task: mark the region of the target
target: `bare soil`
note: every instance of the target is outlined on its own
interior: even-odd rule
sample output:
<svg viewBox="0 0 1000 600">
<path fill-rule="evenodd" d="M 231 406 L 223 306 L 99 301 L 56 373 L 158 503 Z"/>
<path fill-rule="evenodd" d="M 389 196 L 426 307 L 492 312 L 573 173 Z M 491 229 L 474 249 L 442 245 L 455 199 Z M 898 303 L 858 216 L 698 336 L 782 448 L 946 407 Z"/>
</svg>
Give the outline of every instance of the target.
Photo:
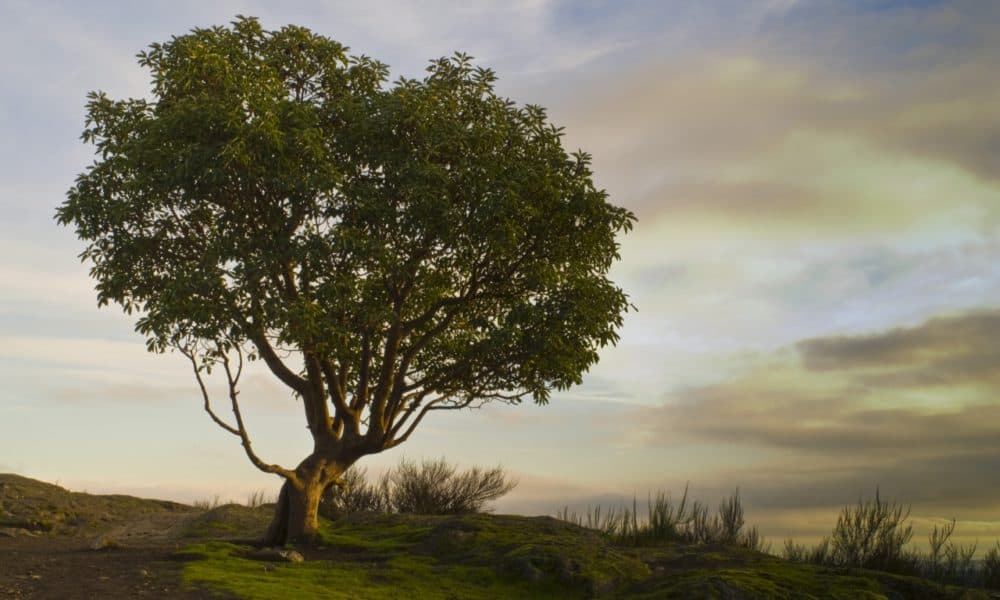
<svg viewBox="0 0 1000 600">
<path fill-rule="evenodd" d="M 203 590 L 185 590 L 181 588 L 180 575 L 181 563 L 171 559 L 176 545 L 164 544 L 133 545 L 94 551 L 87 540 L 82 538 L 54 535 L 32 537 L 0 538 L 0 598 L 21 599 L 104 599 L 112 600 L 138 598 L 214 598 L 211 594 Z"/>
<path fill-rule="evenodd" d="M 124 496 L 105 496 L 71 492 L 57 486 L 10 474 L 0 474 L 0 599 L 81 599 L 110 600 L 140 598 L 219 598 L 204 590 L 183 588 L 180 574 L 184 564 L 173 556 L 178 549 L 205 535 L 219 537 L 219 533 L 246 536 L 260 522 L 246 519 L 266 511 L 235 507 L 220 507 L 209 511 L 177 503 Z M 218 531 L 221 524 L 227 531 Z"/>
</svg>

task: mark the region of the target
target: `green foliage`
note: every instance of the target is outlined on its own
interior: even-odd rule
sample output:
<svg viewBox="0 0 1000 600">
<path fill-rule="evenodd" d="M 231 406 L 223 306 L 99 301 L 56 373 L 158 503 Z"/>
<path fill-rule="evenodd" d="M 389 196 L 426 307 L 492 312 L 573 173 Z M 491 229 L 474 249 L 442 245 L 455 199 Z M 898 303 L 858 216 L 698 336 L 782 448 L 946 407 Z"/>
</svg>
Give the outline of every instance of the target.
<svg viewBox="0 0 1000 600">
<path fill-rule="evenodd" d="M 567 153 L 561 145 L 562 129 L 550 124 L 541 106 L 518 106 L 494 92 L 495 74 L 462 54 L 432 61 L 424 78 L 387 81 L 388 67 L 372 58 L 350 55 L 340 43 L 293 25 L 267 32 L 254 18 L 239 17 L 230 27 L 200 28 L 139 53 L 139 61 L 152 75 L 152 99 L 113 100 L 101 92 L 90 93 L 83 140 L 96 146 L 97 160 L 77 180 L 55 216 L 88 243 L 80 257 L 91 263 L 100 305 L 113 302 L 140 314 L 137 326 L 154 352 L 177 346 L 199 354 L 206 368 L 235 347 L 248 346 L 250 357 L 284 349 L 318 361 L 324 372 L 303 372 L 330 396 L 341 394 L 347 408 L 366 407 L 375 391 L 397 390 L 395 417 L 420 404 L 462 405 L 486 399 L 547 401 L 551 389 L 579 383 L 583 372 L 597 360 L 597 348 L 615 342 L 628 299 L 605 275 L 619 253 L 615 235 L 630 229 L 635 216 L 607 202 L 607 194 L 594 186 L 586 152 Z M 309 396 L 314 388 L 301 384 L 295 392 Z"/>
<path fill-rule="evenodd" d="M 346 472 L 338 485 L 330 486 L 321 500 L 320 514 L 332 519 L 359 512 L 401 513 L 443 515 L 482 512 L 487 509 L 487 504 L 513 489 L 517 483 L 508 478 L 501 467 L 486 469 L 474 467 L 462 472 L 442 459 L 435 461 L 424 461 L 418 464 L 405 459 L 374 482 L 368 483 L 363 469 L 353 468 Z"/>
</svg>

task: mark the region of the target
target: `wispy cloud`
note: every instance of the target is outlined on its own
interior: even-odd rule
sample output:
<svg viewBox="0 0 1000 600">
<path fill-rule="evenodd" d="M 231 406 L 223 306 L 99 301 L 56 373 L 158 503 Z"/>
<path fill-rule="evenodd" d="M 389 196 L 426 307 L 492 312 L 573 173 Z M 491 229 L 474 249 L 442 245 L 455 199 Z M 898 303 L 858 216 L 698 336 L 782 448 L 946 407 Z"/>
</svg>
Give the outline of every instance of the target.
<svg viewBox="0 0 1000 600">
<path fill-rule="evenodd" d="M 818 371 L 847 370 L 870 368 L 920 373 L 928 375 L 924 380 L 927 384 L 980 382 L 1000 385 L 1000 310 L 983 310 L 960 316 L 935 318 L 918 327 L 899 328 L 878 334 L 851 337 L 843 336 L 805 340 L 797 345 L 806 369 Z M 906 377 L 899 379 L 900 384 L 907 381 Z"/>
<path fill-rule="evenodd" d="M 841 336 L 804 340 L 791 349 L 758 358 L 741 377 L 668 395 L 662 408 L 637 412 L 637 422 L 647 423 L 647 442 L 652 446 L 681 438 L 694 442 L 773 450 L 778 452 L 742 471 L 728 471 L 725 476 L 742 482 L 754 502 L 765 507 L 799 508 L 829 506 L 844 502 L 844 494 L 855 495 L 880 485 L 896 496 L 924 507 L 962 506 L 981 516 L 994 509 L 1000 496 L 1000 476 L 990 466 L 1000 460 L 993 441 L 1000 438 L 1000 406 L 994 401 L 1000 389 L 997 330 L 1000 325 L 1000 310 L 988 309 L 933 319 L 917 327 L 900 328 L 862 336 Z"/>
</svg>

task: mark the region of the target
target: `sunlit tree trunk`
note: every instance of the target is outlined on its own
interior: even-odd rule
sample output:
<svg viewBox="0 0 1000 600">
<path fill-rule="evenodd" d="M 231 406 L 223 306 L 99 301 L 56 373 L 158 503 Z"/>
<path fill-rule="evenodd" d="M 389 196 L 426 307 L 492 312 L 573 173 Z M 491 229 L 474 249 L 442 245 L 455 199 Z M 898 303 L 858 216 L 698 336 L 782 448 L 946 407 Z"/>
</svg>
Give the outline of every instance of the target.
<svg viewBox="0 0 1000 600">
<path fill-rule="evenodd" d="M 272 521 L 263 540 L 265 546 L 282 546 L 288 543 L 314 543 L 318 537 L 318 510 L 322 494 L 330 484 L 336 481 L 347 468 L 342 462 L 322 458 L 314 454 L 305 460 L 295 471 L 296 479 L 286 479 L 281 488 Z"/>
</svg>

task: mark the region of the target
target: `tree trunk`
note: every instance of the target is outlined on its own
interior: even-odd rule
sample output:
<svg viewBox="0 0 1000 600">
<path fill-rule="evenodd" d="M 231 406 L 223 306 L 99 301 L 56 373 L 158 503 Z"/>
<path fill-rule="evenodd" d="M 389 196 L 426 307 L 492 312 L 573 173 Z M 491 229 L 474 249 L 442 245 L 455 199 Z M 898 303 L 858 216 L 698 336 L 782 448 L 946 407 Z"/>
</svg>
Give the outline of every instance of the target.
<svg viewBox="0 0 1000 600">
<path fill-rule="evenodd" d="M 263 541 L 266 546 L 282 546 L 290 542 L 297 543 L 312 543 L 318 538 L 318 508 L 321 497 L 326 485 L 318 480 L 308 480 L 300 487 L 286 480 L 281 488 L 274 516 Z"/>
<path fill-rule="evenodd" d="M 355 458 L 345 465 L 318 454 L 314 454 L 302 462 L 296 470 L 296 479 L 286 479 L 281 488 L 274 516 L 262 543 L 267 546 L 282 546 L 288 543 L 314 543 L 318 537 L 318 510 L 321 498 L 330 483 L 337 480 Z"/>
</svg>

